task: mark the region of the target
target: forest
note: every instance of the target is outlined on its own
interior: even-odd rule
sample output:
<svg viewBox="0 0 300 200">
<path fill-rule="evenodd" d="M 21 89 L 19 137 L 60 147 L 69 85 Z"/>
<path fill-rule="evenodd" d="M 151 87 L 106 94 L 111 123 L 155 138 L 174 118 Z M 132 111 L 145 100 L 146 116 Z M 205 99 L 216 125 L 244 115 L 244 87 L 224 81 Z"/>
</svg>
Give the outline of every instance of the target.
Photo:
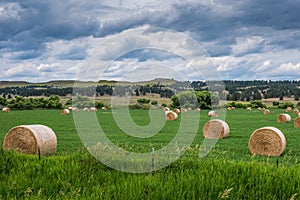
<svg viewBox="0 0 300 200">
<path fill-rule="evenodd" d="M 122 96 L 129 95 L 142 96 L 148 94 L 158 94 L 162 97 L 169 98 L 181 91 L 191 90 L 198 91 L 208 90 L 207 85 L 213 85 L 215 81 L 175 81 L 175 83 L 167 84 L 156 83 L 150 84 L 138 84 L 140 83 L 123 85 L 94 84 L 97 86 L 90 86 L 79 88 L 69 87 L 71 86 L 64 87 L 63 85 L 59 87 L 51 85 L 30 84 L 23 86 L 12 86 L 0 88 L 0 93 L 3 98 L 10 99 L 17 96 L 27 97 L 36 96 L 42 96 L 49 97 L 53 95 L 63 96 L 72 95 L 74 89 L 84 96 L 97 96 L 109 95 Z M 248 102 L 253 100 L 257 100 L 273 98 L 277 98 L 282 101 L 284 97 L 292 98 L 298 102 L 300 95 L 300 81 L 296 80 L 286 80 L 282 81 L 264 80 L 242 81 L 228 80 L 218 81 L 219 86 L 219 90 L 226 94 L 227 100 L 232 101 L 243 101 Z"/>
</svg>

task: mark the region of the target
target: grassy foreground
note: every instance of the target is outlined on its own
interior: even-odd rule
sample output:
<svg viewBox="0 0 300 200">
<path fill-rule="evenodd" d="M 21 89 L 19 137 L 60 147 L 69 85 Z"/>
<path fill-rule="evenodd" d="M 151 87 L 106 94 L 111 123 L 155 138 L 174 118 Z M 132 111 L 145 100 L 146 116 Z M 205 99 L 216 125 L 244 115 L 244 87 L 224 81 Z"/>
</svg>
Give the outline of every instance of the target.
<svg viewBox="0 0 300 200">
<path fill-rule="evenodd" d="M 117 171 L 109 168 L 103 165 L 95 159 L 87 154 L 72 153 L 73 155 L 43 158 L 39 161 L 36 157 L 30 156 L 24 156 L 0 151 L 0 176 L 1 180 L 0 189 L 0 199 L 292 199 L 297 197 L 300 191 L 299 179 L 300 181 L 299 166 L 280 167 L 255 161 L 247 162 L 243 162 L 207 159 L 203 160 L 196 159 L 186 160 L 179 160 L 168 167 L 158 171 L 153 174 L 133 174 Z"/>
<path fill-rule="evenodd" d="M 88 153 L 83 146 L 76 131 L 72 115 L 64 116 L 56 110 L 13 111 L 9 113 L 0 113 L 0 138 L 1 144 L 7 131 L 14 126 L 24 124 L 43 124 L 52 128 L 57 135 L 58 141 L 58 150 L 56 156 L 42 157 L 39 161 L 37 156 L 19 155 L 15 153 L 0 151 L 0 199 L 296 199 L 300 193 L 300 168 L 299 161 L 300 151 L 299 144 L 300 138 L 299 129 L 295 129 L 292 122 L 288 123 L 276 123 L 276 116 L 284 111 L 273 109 L 270 115 L 264 115 L 259 111 L 234 110 L 227 112 L 226 120 L 231 130 L 228 138 L 218 141 L 214 149 L 204 158 L 198 158 L 198 148 L 203 141 L 202 128 L 205 122 L 209 120 L 205 111 L 201 111 L 200 116 L 199 130 L 190 149 L 178 160 L 169 166 L 158 171 L 153 174 L 134 174 L 121 172 L 110 168 L 102 164 Z M 165 146 L 176 133 L 181 120 L 167 122 L 159 134 L 150 139 L 137 139 L 124 134 L 118 127 L 114 121 L 110 111 L 104 112 L 98 111 L 97 116 L 104 131 L 113 142 L 126 149 L 139 152 L 148 151 L 153 145 L 157 148 Z M 284 154 L 279 159 L 279 166 L 276 165 L 276 158 L 249 155 L 247 144 L 252 131 L 263 126 L 274 126 L 278 128 L 285 134 L 287 141 L 287 147 Z M 131 115 L 136 123 L 142 125 L 149 123 L 149 117 L 141 110 L 134 110 Z M 185 113 L 192 118 L 200 114 L 192 113 Z M 296 117 L 291 114 L 292 120 Z"/>
</svg>

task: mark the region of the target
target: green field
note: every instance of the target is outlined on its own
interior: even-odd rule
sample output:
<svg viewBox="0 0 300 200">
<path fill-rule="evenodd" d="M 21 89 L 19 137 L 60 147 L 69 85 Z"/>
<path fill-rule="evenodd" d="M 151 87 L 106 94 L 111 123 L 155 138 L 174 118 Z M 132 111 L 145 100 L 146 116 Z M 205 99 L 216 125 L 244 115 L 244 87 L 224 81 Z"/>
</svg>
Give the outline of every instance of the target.
<svg viewBox="0 0 300 200">
<path fill-rule="evenodd" d="M 217 144 L 205 158 L 199 158 L 199 149 L 204 141 L 202 131 L 203 125 L 208 121 L 207 110 L 203 110 L 199 113 L 195 112 L 182 113 L 183 117 L 190 119 L 190 123 L 200 116 L 200 121 L 195 139 L 183 156 L 178 160 L 167 167 L 151 173 L 137 174 L 127 173 L 112 169 L 102 164 L 87 152 L 78 135 L 72 115 L 60 115 L 60 110 L 13 111 L 9 113 L 0 112 L 0 138 L 1 144 L 6 133 L 14 126 L 32 124 L 41 124 L 51 127 L 57 135 L 57 152 L 54 156 L 43 157 L 39 160 L 37 156 L 19 155 L 15 153 L 0 151 L 0 199 L 227 199 L 296 199 L 300 193 L 300 167 L 299 163 L 300 153 L 300 129 L 293 128 L 293 120 L 296 116 L 291 113 L 292 119 L 291 123 L 276 123 L 276 117 L 285 110 L 271 109 L 271 115 L 263 115 L 261 111 L 256 110 L 250 111 L 237 109 L 226 112 L 226 121 L 230 128 L 229 138 L 218 140 Z M 122 131 L 114 121 L 112 110 L 96 112 L 98 121 L 106 135 L 112 142 L 123 149 L 135 152 L 150 152 L 153 146 L 157 150 L 168 144 L 175 136 L 182 121 L 180 117 L 177 121 L 167 121 L 159 132 L 153 137 L 144 139 L 132 137 Z M 285 135 L 287 142 L 287 146 L 283 155 L 278 158 L 250 155 L 248 148 L 248 141 L 253 131 L 264 126 L 274 126 L 281 130 Z M 150 121 L 147 110 L 131 110 L 130 114 L 134 122 L 141 126 L 147 125 Z M 93 113 L 82 113 L 88 119 Z M 185 137 L 193 134 L 188 128 Z M 92 124 L 89 131 L 93 133 L 94 129 Z"/>
</svg>

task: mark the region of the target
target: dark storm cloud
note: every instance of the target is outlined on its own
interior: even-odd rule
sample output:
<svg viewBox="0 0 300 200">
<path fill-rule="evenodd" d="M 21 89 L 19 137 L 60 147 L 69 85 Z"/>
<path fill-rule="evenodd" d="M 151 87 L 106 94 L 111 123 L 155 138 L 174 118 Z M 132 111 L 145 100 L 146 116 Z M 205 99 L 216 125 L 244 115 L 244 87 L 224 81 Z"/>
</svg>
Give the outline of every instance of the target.
<svg viewBox="0 0 300 200">
<path fill-rule="evenodd" d="M 290 0 L 285 1 L 265 0 L 246 0 L 240 1 L 232 0 L 198 1 L 194 0 L 180 1 L 138 1 L 109 1 L 49 0 L 26 0 L 22 1 L 12 0 L 1 0 L 0 5 L 0 58 L 4 59 L 2 69 L 12 63 L 35 59 L 36 63 L 42 63 L 41 59 L 52 57 L 55 62 L 63 62 L 67 60 L 84 60 L 87 55 L 88 45 L 93 43 L 93 39 L 100 38 L 104 39 L 112 34 L 117 34 L 126 30 L 145 25 L 166 28 L 185 33 L 197 41 L 213 58 L 224 57 L 223 61 L 229 64 L 220 63 L 223 72 L 235 77 L 244 77 L 242 73 L 247 71 L 238 69 L 245 69 L 249 70 L 253 67 L 259 66 L 267 60 L 270 60 L 268 52 L 274 52 L 280 55 L 280 51 L 285 51 L 287 56 L 284 61 L 278 60 L 272 64 L 277 67 L 283 62 L 290 62 L 298 68 L 300 39 L 300 13 L 300 2 Z M 173 58 L 170 55 L 142 51 L 133 53 L 129 57 L 136 57 L 142 62 L 149 59 L 163 60 Z M 80 44 L 80 40 L 84 41 L 88 37 L 92 37 L 88 44 Z M 246 59 L 250 57 L 256 57 L 251 63 Z M 62 43 L 56 41 L 69 41 L 68 46 Z M 49 50 L 49 44 L 57 44 Z M 18 74 L 23 73 L 18 67 Z M 292 54 L 287 52 L 292 50 Z M 70 45 L 74 43 L 79 45 Z"/>
</svg>

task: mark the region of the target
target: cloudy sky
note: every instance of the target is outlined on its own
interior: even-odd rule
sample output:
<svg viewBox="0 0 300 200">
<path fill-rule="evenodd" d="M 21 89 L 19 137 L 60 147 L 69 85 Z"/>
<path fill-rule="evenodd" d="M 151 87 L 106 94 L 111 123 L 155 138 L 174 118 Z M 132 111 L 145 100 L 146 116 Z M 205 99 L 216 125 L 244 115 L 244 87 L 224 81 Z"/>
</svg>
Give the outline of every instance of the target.
<svg viewBox="0 0 300 200">
<path fill-rule="evenodd" d="M 126 79 L 134 81 L 158 77 L 188 80 L 199 80 L 216 78 L 242 80 L 265 79 L 277 80 L 286 79 L 300 79 L 300 2 L 296 0 L 277 1 L 273 0 L 188 0 L 184 1 L 174 0 L 166 0 L 162 1 L 154 0 L 94 0 L 41 0 L 1 0 L 0 5 L 0 80 L 23 80 L 33 82 L 37 82 L 62 79 L 88 79 L 95 80 L 102 79 L 119 80 Z"/>
</svg>

